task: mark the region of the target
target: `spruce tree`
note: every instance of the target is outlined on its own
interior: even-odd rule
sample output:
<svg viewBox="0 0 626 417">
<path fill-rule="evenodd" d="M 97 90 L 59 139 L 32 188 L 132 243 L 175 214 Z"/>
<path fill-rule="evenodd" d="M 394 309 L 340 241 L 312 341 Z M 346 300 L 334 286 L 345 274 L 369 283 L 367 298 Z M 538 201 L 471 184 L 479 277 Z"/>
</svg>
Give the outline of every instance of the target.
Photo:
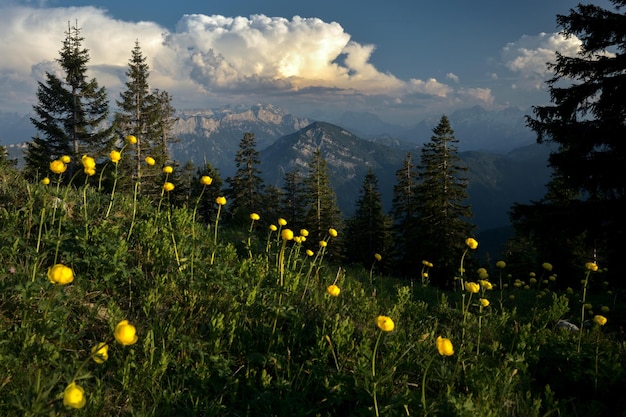
<svg viewBox="0 0 626 417">
<path fill-rule="evenodd" d="M 306 226 L 304 223 L 307 212 L 306 207 L 306 193 L 304 185 L 304 175 L 297 167 L 292 170 L 285 173 L 284 178 L 284 186 L 283 184 L 284 193 L 281 210 L 281 217 L 285 218 L 292 227 L 298 230 Z"/>
<path fill-rule="evenodd" d="M 378 180 L 372 169 L 369 169 L 365 177 L 359 197 L 356 203 L 356 209 L 354 215 L 347 221 L 345 234 L 346 240 L 350 242 L 346 247 L 346 261 L 359 263 L 367 267 L 371 265 L 374 259 L 374 255 L 378 253 L 383 257 L 383 261 L 386 261 L 388 250 L 391 246 L 390 226 L 391 222 L 388 216 L 384 214 L 381 194 L 378 189 Z"/>
<path fill-rule="evenodd" d="M 97 159 L 104 156 L 113 138 L 113 127 L 104 127 L 109 113 L 107 94 L 105 88 L 99 86 L 95 78 L 87 79 L 87 65 L 90 59 L 88 50 L 82 47 L 84 38 L 80 36 L 80 27 L 68 27 L 58 61 L 64 78 L 59 78 L 55 74 L 47 72 L 45 82 L 38 82 L 37 96 L 38 102 L 34 107 L 35 116 L 31 120 L 38 132 L 37 137 L 28 146 L 25 156 L 25 172 L 28 177 L 45 176 L 51 161 L 65 155 L 72 157 L 69 173 L 73 171 L 80 162 L 82 155 L 86 154 Z"/>
<path fill-rule="evenodd" d="M 626 163 L 626 78 L 626 17 L 624 0 L 610 0 L 617 10 L 613 11 L 594 5 L 580 4 L 567 15 L 557 15 L 557 22 L 566 37 L 576 36 L 583 43 L 577 56 L 556 55 L 556 62 L 549 65 L 555 76 L 547 82 L 552 104 L 533 107 L 534 117 L 527 117 L 527 124 L 537 135 L 538 142 L 552 142 L 559 146 L 549 157 L 549 163 L 562 185 L 575 193 L 566 206 L 569 220 L 560 222 L 558 233 L 561 241 L 575 240 L 584 235 L 586 259 L 591 261 L 598 249 L 604 263 L 610 262 L 609 271 L 624 274 L 626 270 L 621 260 L 626 222 L 623 214 L 626 210 L 626 178 L 623 174 Z M 558 214 L 565 206 L 546 200 L 534 205 L 537 213 L 549 214 L 550 218 L 566 220 Z M 563 268 L 567 264 L 578 265 L 583 261 L 573 256 L 559 260 Z"/>
<path fill-rule="evenodd" d="M 418 267 L 419 255 L 415 253 L 416 245 L 419 238 L 419 232 L 417 229 L 417 215 L 416 210 L 417 198 L 416 194 L 417 180 L 417 173 L 413 162 L 411 153 L 409 151 L 403 161 L 403 166 L 396 171 L 396 183 L 393 189 L 392 211 L 394 243 L 393 248 L 393 253 L 389 253 L 388 257 L 393 258 L 394 268 L 396 274 L 403 276 L 411 276 L 415 274 Z"/>
<path fill-rule="evenodd" d="M 260 158 L 259 153 L 256 149 L 256 142 L 254 133 L 246 132 L 240 142 L 238 150 L 235 157 L 235 163 L 237 168 L 234 177 L 230 177 L 226 180 L 229 184 L 229 188 L 226 193 L 229 200 L 229 212 L 232 218 L 237 222 L 243 222 L 247 220 L 250 213 L 255 212 L 262 215 L 262 194 L 264 186 L 264 182 L 260 175 L 260 171 L 258 167 L 260 164 Z"/>
<path fill-rule="evenodd" d="M 115 124 L 121 137 L 132 135 L 137 138 L 137 144 L 125 147 L 124 156 L 119 166 L 119 170 L 126 175 L 121 175 L 120 188 L 129 188 L 137 181 L 142 184 L 142 194 L 159 194 L 161 185 L 161 168 L 167 164 L 171 164 L 169 153 L 168 144 L 171 140 L 171 132 L 175 122 L 175 110 L 171 104 L 171 98 L 167 92 L 158 90 L 150 91 L 149 80 L 149 67 L 137 40 L 132 51 L 127 70 L 126 90 L 120 93 L 120 99 L 116 102 L 119 109 L 115 115 Z M 151 166 L 146 164 L 144 159 L 149 156 L 155 160 L 155 164 Z"/>
<path fill-rule="evenodd" d="M 330 183 L 327 165 L 326 161 L 323 157 L 319 148 L 314 151 L 309 164 L 309 171 L 307 176 L 304 181 L 305 194 L 306 196 L 305 205 L 307 212 L 305 219 L 305 227 L 309 232 L 309 245 L 316 245 L 321 240 L 327 238 L 329 229 L 333 228 L 339 231 L 343 228 L 343 217 L 337 205 L 337 200 L 336 195 Z M 343 235 L 338 239 L 334 239 L 327 251 L 332 257 L 337 260 L 341 258 Z"/>
<path fill-rule="evenodd" d="M 435 129 L 430 141 L 422 147 L 420 164 L 418 168 L 418 180 L 416 206 L 418 239 L 415 247 L 419 261 L 426 260 L 434 264 L 431 276 L 434 282 L 442 286 L 450 286 L 458 269 L 459 256 L 465 250 L 465 240 L 472 235 L 474 227 L 470 222 L 472 216 L 471 207 L 467 204 L 468 196 L 467 191 L 468 181 L 464 174 L 468 169 L 461 164 L 456 143 L 460 142 L 455 137 L 448 118 L 444 115 Z"/>
</svg>

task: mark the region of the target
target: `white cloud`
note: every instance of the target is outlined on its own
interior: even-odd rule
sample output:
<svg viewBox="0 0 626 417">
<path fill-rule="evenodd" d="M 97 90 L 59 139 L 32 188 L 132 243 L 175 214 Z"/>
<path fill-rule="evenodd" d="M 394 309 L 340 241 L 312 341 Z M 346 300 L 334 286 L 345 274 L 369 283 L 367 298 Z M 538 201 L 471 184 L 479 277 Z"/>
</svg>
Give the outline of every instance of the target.
<svg viewBox="0 0 626 417">
<path fill-rule="evenodd" d="M 452 73 L 448 73 L 447 75 L 446 73 L 446 78 L 449 79 L 454 82 L 457 83 L 459 82 L 459 78 L 456 74 Z"/>
</svg>

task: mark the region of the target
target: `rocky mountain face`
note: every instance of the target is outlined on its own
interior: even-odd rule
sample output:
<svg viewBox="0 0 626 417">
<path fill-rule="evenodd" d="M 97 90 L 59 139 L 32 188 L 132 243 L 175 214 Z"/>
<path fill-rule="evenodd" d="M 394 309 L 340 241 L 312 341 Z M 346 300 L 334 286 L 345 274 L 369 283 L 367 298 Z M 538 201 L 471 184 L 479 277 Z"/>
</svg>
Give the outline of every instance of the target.
<svg viewBox="0 0 626 417">
<path fill-rule="evenodd" d="M 194 110 L 181 111 L 178 115 L 178 120 L 174 127 L 173 136 L 181 140 L 177 143 L 173 144 L 172 149 L 173 158 L 181 162 L 191 161 L 197 166 L 201 166 L 205 162 L 211 163 L 214 167 L 219 168 L 224 176 L 232 175 L 235 170 L 233 161 L 244 133 L 249 132 L 254 133 L 258 149 L 262 149 L 270 145 L 280 137 L 303 128 L 311 123 L 309 119 L 296 117 L 281 108 L 270 105 L 258 104 L 250 107 L 242 106 L 234 107 L 230 106 L 218 109 Z"/>
</svg>

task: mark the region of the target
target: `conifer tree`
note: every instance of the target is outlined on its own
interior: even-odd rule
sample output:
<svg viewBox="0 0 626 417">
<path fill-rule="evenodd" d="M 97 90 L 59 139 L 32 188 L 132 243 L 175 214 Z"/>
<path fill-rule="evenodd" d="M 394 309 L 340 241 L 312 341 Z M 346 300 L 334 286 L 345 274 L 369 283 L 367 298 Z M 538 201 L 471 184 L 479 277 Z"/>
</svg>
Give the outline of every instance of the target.
<svg viewBox="0 0 626 417">
<path fill-rule="evenodd" d="M 417 229 L 417 215 L 416 210 L 417 198 L 416 194 L 417 180 L 417 174 L 410 151 L 403 161 L 403 166 L 396 173 L 396 183 L 393 189 L 392 211 L 394 240 L 393 251 L 388 257 L 393 258 L 395 271 L 398 275 L 411 276 L 415 274 L 418 267 L 419 254 L 415 253 L 417 240 L 419 239 L 419 233 Z"/>
<path fill-rule="evenodd" d="M 281 211 L 281 217 L 285 218 L 291 226 L 298 230 L 305 227 L 305 217 L 307 213 L 306 206 L 306 199 L 304 183 L 304 176 L 298 167 L 288 172 L 284 175 L 284 186 L 283 184 L 284 193 Z"/>
<path fill-rule="evenodd" d="M 330 183 L 326 160 L 323 157 L 319 148 L 314 151 L 309 164 L 309 171 L 307 176 L 304 181 L 304 185 L 306 198 L 305 205 L 307 212 L 305 219 L 305 227 L 310 233 L 308 240 L 311 244 L 315 245 L 321 240 L 327 238 L 329 229 L 333 228 L 339 231 L 343 228 L 343 217 L 337 205 L 337 200 L 336 195 Z M 333 239 L 333 243 L 329 246 L 328 253 L 335 259 L 340 259 L 342 250 L 341 242 L 343 237 L 338 239 Z"/>
<path fill-rule="evenodd" d="M 234 177 L 230 177 L 226 180 L 229 184 L 229 188 L 226 192 L 229 200 L 229 212 L 232 218 L 237 222 L 247 221 L 249 214 L 253 212 L 259 213 L 262 209 L 262 204 L 261 199 L 264 186 L 264 182 L 260 175 L 260 171 L 258 167 L 260 164 L 260 158 L 259 153 L 256 149 L 256 142 L 254 133 L 246 132 L 240 142 L 238 150 L 235 157 L 235 161 L 237 169 Z"/>
<path fill-rule="evenodd" d="M 171 98 L 168 93 L 157 89 L 151 93 L 149 83 L 149 67 L 137 40 L 129 62 L 127 73 L 126 90 L 120 93 L 120 99 L 117 103 L 119 109 L 115 114 L 115 123 L 119 133 L 123 137 L 130 135 L 137 137 L 137 144 L 125 147 L 124 156 L 119 166 L 119 170 L 127 175 L 121 175 L 120 188 L 128 188 L 138 180 L 142 185 L 142 193 L 159 194 L 161 185 L 160 180 L 161 167 L 170 163 L 168 144 L 175 121 L 175 110 L 171 104 Z M 155 161 L 155 165 L 148 165 L 144 162 L 146 157 L 152 157 Z"/>
<path fill-rule="evenodd" d="M 391 240 L 390 231 L 391 219 L 383 211 L 382 197 L 378 189 L 378 179 L 371 168 L 365 176 L 360 195 L 356 203 L 356 209 L 354 215 L 347 221 L 345 235 L 350 244 L 346 246 L 346 257 L 348 261 L 360 263 L 367 267 L 371 265 L 376 253 L 380 254 L 385 262 Z"/>
<path fill-rule="evenodd" d="M 527 124 L 537 135 L 538 142 L 551 142 L 559 146 L 548 158 L 560 186 L 573 191 L 567 202 L 555 202 L 548 198 L 527 208 L 527 217 L 534 220 L 548 216 L 553 222 L 545 228 L 555 228 L 560 241 L 575 241 L 583 237 L 586 259 L 592 259 L 596 251 L 609 258 L 609 271 L 619 276 L 626 272 L 626 268 L 621 260 L 626 222 L 623 214 L 626 210 L 626 178 L 623 174 L 626 163 L 626 66 L 626 17 L 624 0 L 610 0 L 616 10 L 609 10 L 593 4 L 580 4 L 567 15 L 557 15 L 557 22 L 566 37 L 577 37 L 582 42 L 578 55 L 568 56 L 557 53 L 556 62 L 548 65 L 554 72 L 554 77 L 547 82 L 552 104 L 533 107 L 534 117 L 527 117 Z M 557 260 L 563 268 L 572 264 L 572 272 L 582 261 L 574 255 Z M 535 237 L 543 236 L 544 225 L 535 230 Z M 518 216 L 517 223 L 525 218 Z"/>
<path fill-rule="evenodd" d="M 457 141 L 448 119 L 444 114 L 434 130 L 430 141 L 422 147 L 420 164 L 418 168 L 418 180 L 416 206 L 418 218 L 416 230 L 419 236 L 416 246 L 419 261 L 426 260 L 434 264 L 432 276 L 435 283 L 444 286 L 450 286 L 458 268 L 458 258 L 465 248 L 465 240 L 472 235 L 474 227 L 470 222 L 472 214 L 471 209 L 467 204 L 468 196 L 467 192 L 468 180 L 462 175 L 467 171 L 467 167 L 463 166 L 458 155 Z"/>
<path fill-rule="evenodd" d="M 97 159 L 104 156 L 113 138 L 113 126 L 105 127 L 105 121 L 109 114 L 108 100 L 105 88 L 99 86 L 95 78 L 87 79 L 87 65 L 90 59 L 89 52 L 82 45 L 84 39 L 80 34 L 81 28 L 69 26 L 57 61 L 65 77 L 61 78 L 47 71 L 45 82 L 38 82 L 37 96 L 38 102 L 34 107 L 35 116 L 30 119 L 39 133 L 28 146 L 25 156 L 25 172 L 28 177 L 45 176 L 51 161 L 65 155 L 72 157 L 69 173 L 73 171 L 84 153 Z"/>
</svg>

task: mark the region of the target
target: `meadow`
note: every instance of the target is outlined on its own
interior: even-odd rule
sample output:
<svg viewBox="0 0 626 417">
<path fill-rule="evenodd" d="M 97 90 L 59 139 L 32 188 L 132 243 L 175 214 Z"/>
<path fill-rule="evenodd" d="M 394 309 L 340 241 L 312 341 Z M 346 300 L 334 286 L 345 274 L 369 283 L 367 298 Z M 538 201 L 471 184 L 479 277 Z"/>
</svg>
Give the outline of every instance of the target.
<svg viewBox="0 0 626 417">
<path fill-rule="evenodd" d="M 223 196 L 214 201 L 217 216 L 204 220 L 197 215 L 198 199 L 181 206 L 170 203 L 169 194 L 175 187 L 164 172 L 161 196 L 153 200 L 130 193 L 103 192 L 89 160 L 82 163 L 90 182 L 72 181 L 71 186 L 61 185 L 67 163 L 60 159 L 43 182 L 30 184 L 11 168 L 0 173 L 0 415 L 47 416 L 518 416 L 626 416 L 626 387 L 623 292 L 604 279 L 605 271 L 589 259 L 580 259 L 580 287 L 559 288 L 558 264 L 529 265 L 525 276 L 511 276 L 504 260 L 492 265 L 471 261 L 479 242 L 468 236 L 465 251 L 458 254 L 459 273 L 453 289 L 444 291 L 428 284 L 431 265 L 426 258 L 413 278 L 402 280 L 380 274 L 378 264 L 387 254 L 373 254 L 370 268 L 331 262 L 325 251 L 343 235 L 332 228 L 321 242 L 309 242 L 306 230 L 294 230 L 282 219 L 263 219 L 263 213 L 250 213 L 250 223 L 244 227 L 228 226 L 220 218 L 229 203 Z M 211 178 L 201 177 L 202 187 L 211 187 Z"/>
</svg>

